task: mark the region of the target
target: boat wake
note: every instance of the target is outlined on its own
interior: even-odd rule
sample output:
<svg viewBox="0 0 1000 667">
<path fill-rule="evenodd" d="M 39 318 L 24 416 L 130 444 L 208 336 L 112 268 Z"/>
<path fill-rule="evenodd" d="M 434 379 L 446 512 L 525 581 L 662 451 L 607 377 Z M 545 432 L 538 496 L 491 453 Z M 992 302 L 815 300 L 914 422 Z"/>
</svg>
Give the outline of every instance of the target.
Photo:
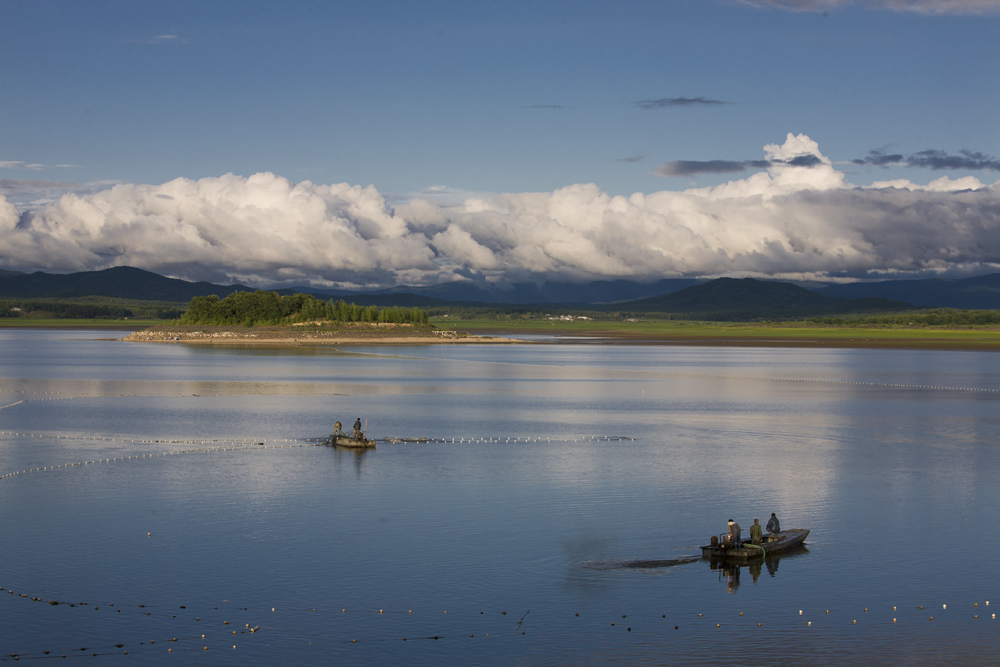
<svg viewBox="0 0 1000 667">
<path fill-rule="evenodd" d="M 679 558 L 669 559 L 642 559 L 620 560 L 600 560 L 586 561 L 582 565 L 585 569 L 598 570 L 643 569 L 663 568 L 687 564 L 704 560 L 702 556 L 684 556 Z"/>
</svg>

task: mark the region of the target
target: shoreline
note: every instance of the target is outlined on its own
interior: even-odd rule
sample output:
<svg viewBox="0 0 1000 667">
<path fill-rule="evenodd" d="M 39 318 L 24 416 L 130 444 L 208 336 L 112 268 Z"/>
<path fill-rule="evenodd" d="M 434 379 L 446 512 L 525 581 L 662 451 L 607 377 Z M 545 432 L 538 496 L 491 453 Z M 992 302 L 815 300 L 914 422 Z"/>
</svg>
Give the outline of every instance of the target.
<svg viewBox="0 0 1000 667">
<path fill-rule="evenodd" d="M 96 330 L 113 329 L 133 331 L 118 341 L 273 347 L 348 345 L 497 344 L 663 345 L 686 346 L 804 348 L 982 351 L 1000 352 L 1000 332 L 979 332 L 961 329 L 940 329 L 915 331 L 836 328 L 811 328 L 807 329 L 707 327 L 699 331 L 611 329 L 599 326 L 556 329 L 548 327 L 470 326 L 468 330 L 414 328 L 406 325 L 363 325 L 351 324 L 334 327 L 293 327 L 263 326 L 250 328 L 167 325 L 136 327 L 121 322 L 114 325 L 75 324 L 62 326 L 0 327 L 5 330 L 38 329 L 61 330 Z M 539 340 L 509 337 L 526 335 L 544 337 Z"/>
<path fill-rule="evenodd" d="M 163 344 L 178 343 L 205 345 L 286 346 L 323 345 L 355 345 L 378 344 L 400 345 L 411 344 L 523 344 L 527 341 L 483 334 L 473 334 L 449 330 L 425 329 L 412 328 L 406 325 L 347 325 L 334 328 L 303 328 L 270 326 L 246 327 L 163 325 L 136 331 L 119 340 L 126 342 L 159 343 Z"/>
</svg>

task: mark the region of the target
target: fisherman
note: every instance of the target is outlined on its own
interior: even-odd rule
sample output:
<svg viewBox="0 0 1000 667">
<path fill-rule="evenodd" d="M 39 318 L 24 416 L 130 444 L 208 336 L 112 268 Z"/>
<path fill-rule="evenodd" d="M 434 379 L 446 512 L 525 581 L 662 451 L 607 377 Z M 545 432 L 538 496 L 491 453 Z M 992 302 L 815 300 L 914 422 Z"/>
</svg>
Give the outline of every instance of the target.
<svg viewBox="0 0 1000 667">
<path fill-rule="evenodd" d="M 729 536 L 728 540 L 734 549 L 738 549 L 741 548 L 741 529 L 738 523 L 737 523 L 731 518 L 728 523 L 729 532 Z"/>
<path fill-rule="evenodd" d="M 766 528 L 771 536 L 776 536 L 780 531 L 780 526 L 779 521 L 774 512 L 772 512 L 767 524 L 766 523 Z"/>
<path fill-rule="evenodd" d="M 354 424 L 354 439 L 357 440 L 361 438 L 362 434 L 362 424 L 360 418 L 357 418 Z"/>
<path fill-rule="evenodd" d="M 342 424 L 339 420 L 335 422 L 334 427 L 334 435 L 337 436 L 341 435 L 342 429 Z"/>
<path fill-rule="evenodd" d="M 754 524 L 750 528 L 751 544 L 759 546 L 762 542 L 762 528 L 759 522 L 759 519 L 754 518 Z"/>
</svg>

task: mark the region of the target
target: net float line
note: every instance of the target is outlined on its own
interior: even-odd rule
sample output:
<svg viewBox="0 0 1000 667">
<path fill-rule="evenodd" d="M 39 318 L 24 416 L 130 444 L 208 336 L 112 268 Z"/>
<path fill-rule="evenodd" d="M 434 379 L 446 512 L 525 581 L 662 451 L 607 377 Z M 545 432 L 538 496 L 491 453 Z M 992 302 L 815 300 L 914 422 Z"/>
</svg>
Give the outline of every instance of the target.
<svg viewBox="0 0 1000 667">
<path fill-rule="evenodd" d="M 129 438 L 86 436 L 62 436 L 4 431 L 0 431 L 0 435 L 45 439 L 45 438 L 129 444 L 202 444 L 213 443 L 212 446 L 203 446 L 186 449 L 162 451 L 102 458 L 16 470 L 0 475 L 0 481 L 18 476 L 62 469 L 78 468 L 89 465 L 108 464 L 190 454 L 275 449 L 313 447 L 320 446 L 315 443 L 308 443 L 295 439 L 270 440 L 266 439 L 217 439 L 200 441 L 192 440 L 148 440 Z"/>
<path fill-rule="evenodd" d="M 492 637 L 543 636 L 548 631 L 543 620 L 533 616 L 530 626 L 526 624 L 531 608 L 519 617 L 502 610 L 450 613 L 446 610 L 354 609 L 271 607 L 273 624 L 234 624 L 230 622 L 205 619 L 211 629 L 201 633 L 117 643 L 107 646 L 11 653 L 0 656 L 0 660 L 40 659 L 74 655 L 95 657 L 161 650 L 165 644 L 168 652 L 232 650 L 246 645 L 231 644 L 236 637 L 244 639 L 263 631 L 311 645 L 383 644 L 392 642 L 488 639 Z M 811 632 L 813 628 L 854 632 L 878 628 L 889 631 L 920 626 L 922 633 L 932 632 L 934 627 L 945 628 L 961 620 L 953 615 L 960 614 L 967 621 L 976 621 L 981 601 L 988 608 L 989 600 L 971 602 L 949 604 L 912 606 L 901 610 L 898 606 L 862 607 L 831 609 L 820 606 L 810 610 L 792 608 L 764 615 L 751 610 L 729 609 L 712 613 L 673 610 L 669 613 L 644 612 L 639 614 L 617 611 L 574 613 L 572 617 L 560 615 L 558 632 L 566 632 L 564 621 L 571 617 L 588 636 L 598 632 L 627 641 L 645 642 L 679 632 L 704 634 L 723 630 L 749 633 L 778 629 Z M 358 636 L 333 627 L 328 633 L 296 633 L 295 617 L 302 613 L 320 613 L 332 620 L 344 614 L 365 614 L 391 622 L 393 618 L 412 618 L 424 623 L 430 618 L 442 629 L 429 635 L 426 630 L 404 635 L 405 629 L 391 636 Z M 940 608 L 939 615 L 952 615 L 948 624 L 928 625 L 936 621 L 926 610 Z M 253 615 L 267 614 L 266 610 L 254 609 Z M 995 621 L 994 614 L 984 617 Z M 244 607 L 235 610 L 250 611 Z"/>
</svg>

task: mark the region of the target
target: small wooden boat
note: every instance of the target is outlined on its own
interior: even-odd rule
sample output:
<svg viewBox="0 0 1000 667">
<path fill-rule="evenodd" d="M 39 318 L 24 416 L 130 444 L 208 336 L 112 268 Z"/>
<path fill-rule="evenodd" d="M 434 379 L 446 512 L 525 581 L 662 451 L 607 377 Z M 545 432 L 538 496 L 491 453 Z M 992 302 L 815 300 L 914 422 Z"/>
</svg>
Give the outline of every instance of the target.
<svg viewBox="0 0 1000 667">
<path fill-rule="evenodd" d="M 759 546 L 751 544 L 749 540 L 741 540 L 740 548 L 734 548 L 713 536 L 712 544 L 701 547 L 703 557 L 718 560 L 747 560 L 765 557 L 786 551 L 802 544 L 810 531 L 806 529 L 791 529 L 782 531 L 775 535 L 765 535 L 763 543 Z"/>
<path fill-rule="evenodd" d="M 367 439 L 363 436 L 357 438 L 344 434 L 331 434 L 323 444 L 330 446 L 352 448 L 360 449 L 367 448 L 374 448 L 376 444 L 375 440 Z"/>
</svg>

